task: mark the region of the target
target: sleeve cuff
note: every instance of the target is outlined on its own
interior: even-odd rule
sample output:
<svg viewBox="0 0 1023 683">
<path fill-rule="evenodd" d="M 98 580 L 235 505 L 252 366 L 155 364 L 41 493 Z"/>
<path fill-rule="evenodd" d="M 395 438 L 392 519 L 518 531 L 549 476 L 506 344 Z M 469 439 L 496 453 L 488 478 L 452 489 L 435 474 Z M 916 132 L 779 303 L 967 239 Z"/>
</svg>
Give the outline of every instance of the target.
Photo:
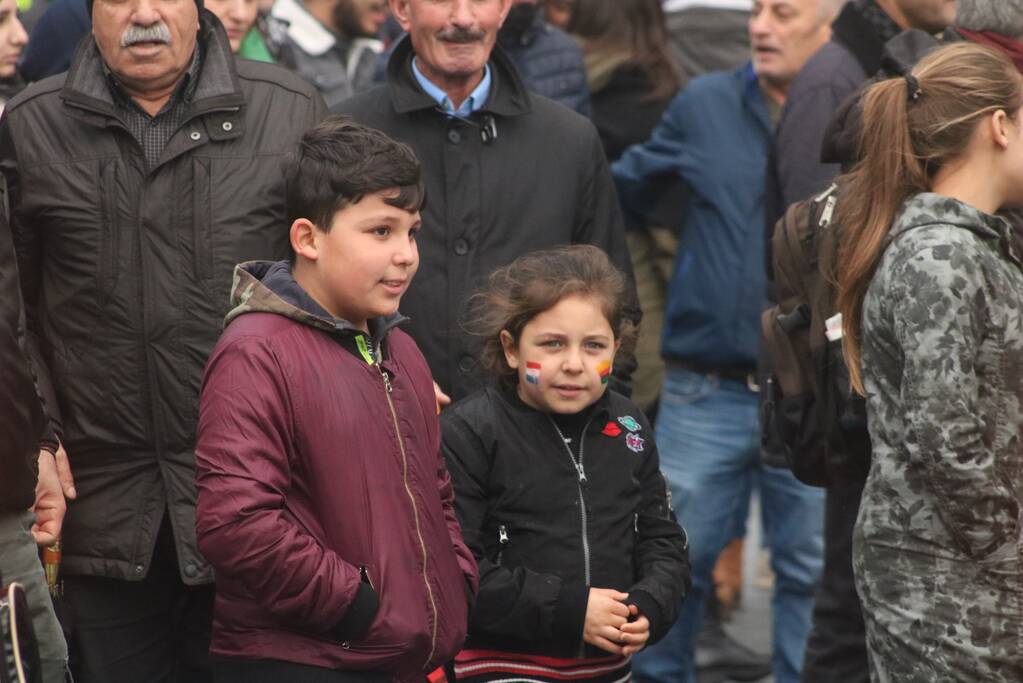
<svg viewBox="0 0 1023 683">
<path fill-rule="evenodd" d="M 653 597 L 644 591 L 640 590 L 630 591 L 626 604 L 635 605 L 641 614 L 646 617 L 650 623 L 650 645 L 663 635 L 660 630 L 662 619 L 661 611 L 659 605 Z"/>
<path fill-rule="evenodd" d="M 361 582 L 359 587 L 343 618 L 333 627 L 332 632 L 339 641 L 361 640 L 368 632 L 371 624 L 379 609 L 379 598 L 375 590 L 367 582 Z"/>
<path fill-rule="evenodd" d="M 552 635 L 553 639 L 575 649 L 581 643 L 589 594 L 589 589 L 583 584 L 576 584 L 562 583 L 557 599 L 552 626 Z"/>
</svg>

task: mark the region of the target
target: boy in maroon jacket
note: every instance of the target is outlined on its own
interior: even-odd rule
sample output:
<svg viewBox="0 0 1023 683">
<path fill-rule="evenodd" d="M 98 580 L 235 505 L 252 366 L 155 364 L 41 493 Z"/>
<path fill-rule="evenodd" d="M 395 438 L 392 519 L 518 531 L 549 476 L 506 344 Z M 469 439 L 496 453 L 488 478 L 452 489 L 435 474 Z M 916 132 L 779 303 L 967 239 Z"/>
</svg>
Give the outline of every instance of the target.
<svg viewBox="0 0 1023 683">
<path fill-rule="evenodd" d="M 372 682 L 417 680 L 455 654 L 464 640 L 469 604 L 477 584 L 476 566 L 455 522 L 451 484 L 439 452 L 439 431 L 431 372 L 415 343 L 401 330 L 398 304 L 418 267 L 416 240 L 424 194 L 419 164 L 411 150 L 376 131 L 335 117 L 308 131 L 286 173 L 292 262 L 250 262 L 237 266 L 227 327 L 208 362 L 200 407 L 197 453 L 197 529 L 200 548 L 217 571 L 212 651 L 216 681 L 311 681 Z"/>
</svg>

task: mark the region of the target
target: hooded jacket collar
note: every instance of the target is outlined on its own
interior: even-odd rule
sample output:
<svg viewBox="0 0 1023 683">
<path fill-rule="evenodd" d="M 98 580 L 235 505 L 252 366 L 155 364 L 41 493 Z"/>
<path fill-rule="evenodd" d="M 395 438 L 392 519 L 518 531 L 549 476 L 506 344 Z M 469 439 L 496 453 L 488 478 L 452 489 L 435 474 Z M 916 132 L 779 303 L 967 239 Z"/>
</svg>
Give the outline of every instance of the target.
<svg viewBox="0 0 1023 683">
<path fill-rule="evenodd" d="M 985 213 L 974 207 L 956 199 L 928 192 L 924 192 L 909 197 L 903 204 L 898 218 L 887 236 L 886 245 L 906 233 L 918 228 L 934 225 L 946 225 L 969 230 L 985 240 L 997 240 L 1001 249 L 1007 256 L 1018 264 L 1020 259 L 1013 246 L 1012 229 L 1009 223 L 1002 217 Z"/>
<path fill-rule="evenodd" d="M 251 261 L 235 266 L 230 299 L 231 309 L 225 318 L 225 326 L 246 313 L 271 313 L 279 315 L 330 334 L 339 334 L 349 338 L 366 334 L 346 320 L 334 318 L 308 295 L 294 279 L 288 261 Z M 374 342 L 374 350 L 378 361 L 382 358 L 380 346 L 391 330 L 408 319 L 399 313 L 390 316 L 377 318 L 369 321 L 369 329 Z"/>
<path fill-rule="evenodd" d="M 228 38 L 222 26 L 208 10 L 201 10 L 197 46 L 202 52 L 202 63 L 189 106 L 191 115 L 219 109 L 240 108 L 246 103 L 239 83 Z M 67 104 L 116 118 L 116 107 L 103 60 L 93 37 L 81 43 L 77 50 L 60 95 Z"/>
<path fill-rule="evenodd" d="M 514 116 L 527 113 L 532 110 L 532 100 L 512 63 L 501 47 L 495 43 L 489 62 L 493 81 L 491 86 L 490 95 L 480 111 L 505 116 Z M 411 62 L 415 55 L 410 36 L 406 35 L 395 48 L 388 62 L 387 77 L 391 99 L 396 112 L 400 114 L 437 108 L 437 102 L 419 86 L 412 72 Z"/>
</svg>

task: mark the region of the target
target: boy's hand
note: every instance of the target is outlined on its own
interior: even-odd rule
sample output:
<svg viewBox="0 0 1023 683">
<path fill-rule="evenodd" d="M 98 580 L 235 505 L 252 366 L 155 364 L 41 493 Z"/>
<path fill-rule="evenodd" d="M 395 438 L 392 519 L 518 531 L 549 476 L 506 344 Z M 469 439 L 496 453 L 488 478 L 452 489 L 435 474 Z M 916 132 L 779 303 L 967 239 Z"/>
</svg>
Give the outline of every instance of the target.
<svg viewBox="0 0 1023 683">
<path fill-rule="evenodd" d="M 627 622 L 629 615 L 629 607 L 623 603 L 629 595 L 612 589 L 590 588 L 584 625 L 583 640 L 587 643 L 613 654 L 619 655 L 623 654 L 622 640 L 623 636 L 621 629 Z"/>
<path fill-rule="evenodd" d="M 621 627 L 623 647 L 622 654 L 627 655 L 631 655 L 639 652 L 645 647 L 650 635 L 650 624 L 648 619 L 639 612 L 638 608 L 634 605 L 628 605 L 630 615 L 634 620 L 627 623 Z"/>
</svg>

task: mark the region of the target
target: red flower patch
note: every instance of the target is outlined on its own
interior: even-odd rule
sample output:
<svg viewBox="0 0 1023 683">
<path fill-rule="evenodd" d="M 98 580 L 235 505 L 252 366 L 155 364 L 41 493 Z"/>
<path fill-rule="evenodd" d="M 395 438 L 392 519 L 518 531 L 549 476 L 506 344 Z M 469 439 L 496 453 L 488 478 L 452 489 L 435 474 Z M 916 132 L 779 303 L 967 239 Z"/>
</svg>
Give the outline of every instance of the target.
<svg viewBox="0 0 1023 683">
<path fill-rule="evenodd" d="M 616 437 L 620 435 L 622 430 L 615 422 L 611 421 L 606 424 L 601 433 L 607 436 L 612 437 Z"/>
</svg>

